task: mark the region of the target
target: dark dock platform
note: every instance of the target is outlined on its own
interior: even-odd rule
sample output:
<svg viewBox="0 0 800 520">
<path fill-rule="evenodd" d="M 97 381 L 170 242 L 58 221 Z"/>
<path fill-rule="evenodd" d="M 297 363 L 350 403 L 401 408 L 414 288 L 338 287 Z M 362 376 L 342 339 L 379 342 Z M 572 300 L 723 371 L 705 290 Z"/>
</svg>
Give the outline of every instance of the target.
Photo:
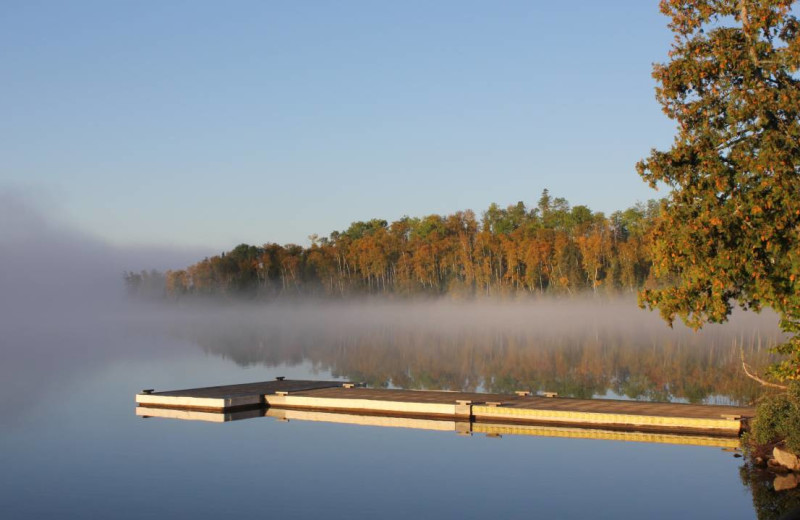
<svg viewBox="0 0 800 520">
<path fill-rule="evenodd" d="M 394 418 L 425 419 L 492 424 L 497 431 L 503 425 L 543 425 L 658 433 L 687 433 L 737 437 L 755 410 L 748 407 L 720 406 L 599 399 L 579 399 L 534 395 L 522 391 L 512 395 L 465 392 L 402 390 L 365 388 L 354 384 L 335 381 L 297 381 L 280 379 L 274 381 L 163 392 L 144 391 L 135 397 L 139 407 L 173 410 L 172 415 L 179 419 L 179 410 L 212 414 L 239 414 L 242 418 L 253 416 L 247 410 L 299 410 Z M 210 415 L 204 420 L 213 420 L 214 415 Z M 217 416 L 221 422 L 226 418 Z"/>
<path fill-rule="evenodd" d="M 155 406 L 169 408 L 188 409 L 215 412 L 230 411 L 265 406 L 264 396 L 281 391 L 286 392 L 293 392 L 334 387 L 341 387 L 343 383 L 337 382 L 293 380 L 276 379 L 271 381 L 198 388 L 172 391 L 158 392 L 146 390 L 136 396 L 136 402 L 141 405 Z"/>
</svg>

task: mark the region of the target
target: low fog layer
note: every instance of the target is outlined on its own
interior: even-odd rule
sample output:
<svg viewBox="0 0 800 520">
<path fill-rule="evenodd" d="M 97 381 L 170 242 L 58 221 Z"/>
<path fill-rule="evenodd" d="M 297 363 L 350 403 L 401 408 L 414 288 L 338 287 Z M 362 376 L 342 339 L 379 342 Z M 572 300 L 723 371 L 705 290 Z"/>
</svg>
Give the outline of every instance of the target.
<svg viewBox="0 0 800 520">
<path fill-rule="evenodd" d="M 198 344 L 208 353 L 232 360 L 240 366 L 280 366 L 310 363 L 317 371 L 375 386 L 504 392 L 521 389 L 557 391 L 563 395 L 582 397 L 612 394 L 639 399 L 747 403 L 756 398 L 762 389 L 741 372 L 741 353 L 753 365 L 762 369 L 772 361 L 768 348 L 783 340 L 775 314 L 735 312 L 729 324 L 708 326 L 697 332 L 677 323 L 672 330 L 655 314 L 639 310 L 632 295 L 611 298 L 593 297 L 531 300 L 511 303 L 432 301 L 421 302 L 361 301 L 253 306 L 234 306 L 213 309 L 173 308 L 165 333 Z"/>
<path fill-rule="evenodd" d="M 695 333 L 677 320 L 671 330 L 656 312 L 644 311 L 637 306 L 635 293 L 614 296 L 585 296 L 531 298 L 508 301 L 479 299 L 473 300 L 414 300 L 371 298 L 337 301 L 310 300 L 306 302 L 274 303 L 260 305 L 230 304 L 211 307 L 204 305 L 174 306 L 175 317 L 191 320 L 193 313 L 202 321 L 216 318 L 215 326 L 236 328 L 253 326 L 322 333 L 346 333 L 400 329 L 433 330 L 447 335 L 462 332 L 491 331 L 512 334 L 523 333 L 551 337 L 569 337 L 578 333 L 585 334 L 592 330 L 624 329 L 652 334 L 666 334 L 673 337 L 691 335 L 700 336 L 722 332 L 750 336 L 755 333 L 779 334 L 777 315 L 768 310 L 759 314 L 736 310 L 727 324 L 710 324 Z"/>
<path fill-rule="evenodd" d="M 0 310 L 6 311 L 26 307 L 46 307 L 51 304 L 77 306 L 114 303 L 119 302 L 122 295 L 122 273 L 130 270 L 179 268 L 211 252 L 210 250 L 150 246 L 146 247 L 115 247 L 58 221 L 56 211 L 47 209 L 48 199 L 24 191 L 0 188 Z"/>
</svg>

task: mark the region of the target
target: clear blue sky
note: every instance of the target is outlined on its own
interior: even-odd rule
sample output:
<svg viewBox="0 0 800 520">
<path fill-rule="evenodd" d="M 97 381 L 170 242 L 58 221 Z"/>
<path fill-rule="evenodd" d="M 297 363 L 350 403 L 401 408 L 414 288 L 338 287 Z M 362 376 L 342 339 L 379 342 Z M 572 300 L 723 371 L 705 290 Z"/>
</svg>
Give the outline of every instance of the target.
<svg viewBox="0 0 800 520">
<path fill-rule="evenodd" d="M 572 202 L 608 212 L 657 196 L 635 173 L 634 164 L 654 147 L 669 146 L 674 128 L 655 100 L 651 64 L 664 59 L 672 39 L 656 0 L 598 1 L 234 1 L 62 1 L 10 0 L 0 3 L 0 184 L 45 191 L 58 205 L 63 219 L 116 244 L 196 245 L 227 249 L 241 242 L 307 243 L 306 236 L 345 228 L 354 220 L 447 213 L 470 208 L 480 214 L 492 201 L 504 206 L 521 200 L 533 206 L 544 188 Z"/>
</svg>

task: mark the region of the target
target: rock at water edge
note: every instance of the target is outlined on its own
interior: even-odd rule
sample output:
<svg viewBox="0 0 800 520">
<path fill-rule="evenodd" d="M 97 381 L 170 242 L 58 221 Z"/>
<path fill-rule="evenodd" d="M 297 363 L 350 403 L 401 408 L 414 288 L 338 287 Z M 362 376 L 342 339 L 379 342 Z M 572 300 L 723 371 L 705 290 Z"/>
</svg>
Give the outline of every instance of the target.
<svg viewBox="0 0 800 520">
<path fill-rule="evenodd" d="M 800 471 L 800 459 L 795 455 L 789 452 L 778 447 L 773 448 L 773 457 L 776 462 L 783 466 L 792 471 Z"/>
</svg>

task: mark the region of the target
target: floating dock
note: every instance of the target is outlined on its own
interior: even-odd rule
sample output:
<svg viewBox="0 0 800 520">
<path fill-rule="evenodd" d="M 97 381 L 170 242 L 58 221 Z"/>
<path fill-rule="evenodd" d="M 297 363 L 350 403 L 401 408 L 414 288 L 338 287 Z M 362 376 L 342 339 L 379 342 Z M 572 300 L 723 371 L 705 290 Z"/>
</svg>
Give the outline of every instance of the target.
<svg viewBox="0 0 800 520">
<path fill-rule="evenodd" d="M 415 420 L 434 429 L 481 431 L 488 434 L 516 433 L 534 435 L 543 433 L 542 427 L 578 428 L 644 434 L 687 434 L 736 438 L 754 413 L 753 408 L 599 399 L 584 399 L 562 398 L 554 394 L 534 395 L 523 390 L 512 395 L 466 392 L 375 389 L 338 381 L 304 381 L 279 379 L 274 381 L 163 392 L 148 390 L 136 395 L 139 415 L 157 416 L 221 422 L 282 413 L 289 419 L 292 411 L 326 413 L 325 417 L 331 420 L 331 414 L 349 415 L 351 421 L 363 421 L 365 417 L 380 417 L 387 424 L 400 419 Z M 563 436 L 577 436 L 573 431 Z"/>
</svg>

